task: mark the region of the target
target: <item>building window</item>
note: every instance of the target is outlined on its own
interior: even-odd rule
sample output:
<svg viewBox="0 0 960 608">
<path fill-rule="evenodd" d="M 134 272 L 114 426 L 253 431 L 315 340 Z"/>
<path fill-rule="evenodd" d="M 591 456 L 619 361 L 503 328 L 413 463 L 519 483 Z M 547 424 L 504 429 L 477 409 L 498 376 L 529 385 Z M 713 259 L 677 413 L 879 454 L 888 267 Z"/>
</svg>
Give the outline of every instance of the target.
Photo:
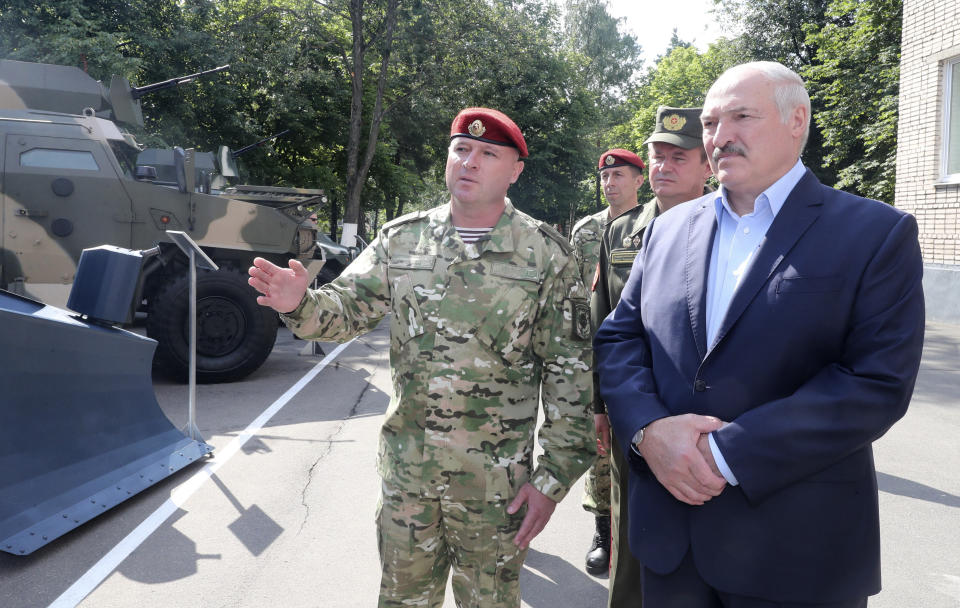
<svg viewBox="0 0 960 608">
<path fill-rule="evenodd" d="M 960 56 L 947 62 L 945 66 L 944 85 L 945 98 L 944 111 L 944 142 L 942 158 L 942 182 L 960 182 Z"/>
<path fill-rule="evenodd" d="M 88 151 L 66 150 L 35 148 L 20 154 L 20 163 L 22 167 L 33 167 L 98 171 L 99 167 L 92 153 Z"/>
</svg>

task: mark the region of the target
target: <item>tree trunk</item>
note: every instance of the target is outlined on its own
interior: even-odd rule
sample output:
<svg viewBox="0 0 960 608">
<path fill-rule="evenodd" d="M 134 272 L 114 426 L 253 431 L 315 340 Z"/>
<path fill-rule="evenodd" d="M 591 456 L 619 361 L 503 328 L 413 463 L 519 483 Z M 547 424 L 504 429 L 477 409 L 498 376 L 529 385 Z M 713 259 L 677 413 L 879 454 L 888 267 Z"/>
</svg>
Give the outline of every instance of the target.
<svg viewBox="0 0 960 608">
<path fill-rule="evenodd" d="M 354 247 L 361 211 L 361 194 L 374 156 L 381 123 L 384 115 L 383 102 L 385 91 L 394 31 L 397 19 L 397 0 L 388 0 L 385 22 L 385 32 L 382 43 L 380 69 L 374 106 L 371 116 L 367 140 L 362 162 L 360 160 L 360 141 L 363 116 L 363 76 L 366 47 L 363 40 L 363 12 L 364 0 L 350 0 L 350 12 L 353 30 L 352 73 L 352 97 L 348 152 L 347 183 L 347 198 L 341 244 Z"/>
<path fill-rule="evenodd" d="M 339 204 L 330 196 L 329 205 L 330 229 L 330 237 L 333 241 L 337 242 L 337 224 L 339 219 Z"/>
</svg>

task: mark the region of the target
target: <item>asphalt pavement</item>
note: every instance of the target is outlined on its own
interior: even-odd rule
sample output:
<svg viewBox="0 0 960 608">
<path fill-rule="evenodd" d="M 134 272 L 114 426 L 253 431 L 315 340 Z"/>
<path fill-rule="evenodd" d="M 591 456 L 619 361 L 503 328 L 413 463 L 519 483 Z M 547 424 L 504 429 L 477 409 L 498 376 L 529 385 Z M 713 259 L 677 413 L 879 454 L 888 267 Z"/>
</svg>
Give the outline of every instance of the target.
<svg viewBox="0 0 960 608">
<path fill-rule="evenodd" d="M 27 557 L 0 554 L 0 607 L 82 606 L 87 607 L 363 607 L 376 605 L 379 576 L 374 521 L 379 482 L 375 471 L 376 437 L 391 391 L 387 352 L 389 340 L 383 325 L 332 356 L 335 345 L 322 344 L 323 354 L 300 354 L 305 345 L 282 330 L 275 350 L 263 368 L 242 382 L 198 387 L 198 425 L 205 438 L 216 448 L 215 459 L 177 474 Z M 871 608 L 951 608 L 960 606 L 960 379 L 960 326 L 929 323 L 918 385 L 908 414 L 875 444 L 881 507 L 883 591 L 869 601 Z M 558 507 L 547 529 L 533 542 L 522 576 L 523 606 L 535 608 L 604 607 L 608 581 L 585 574 L 582 562 L 592 536 L 593 518 L 581 509 L 582 481 Z M 161 408 L 178 427 L 186 422 L 187 387 L 157 378 L 154 385 Z M 456 605 L 448 592 L 444 608 Z"/>
</svg>

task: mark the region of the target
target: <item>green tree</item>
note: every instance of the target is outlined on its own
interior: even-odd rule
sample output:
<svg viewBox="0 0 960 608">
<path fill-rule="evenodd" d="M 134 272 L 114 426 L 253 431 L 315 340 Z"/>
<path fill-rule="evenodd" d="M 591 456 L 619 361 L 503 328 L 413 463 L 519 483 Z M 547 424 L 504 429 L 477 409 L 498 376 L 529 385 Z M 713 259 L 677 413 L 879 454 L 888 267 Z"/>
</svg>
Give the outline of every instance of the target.
<svg viewBox="0 0 960 608">
<path fill-rule="evenodd" d="M 824 165 L 837 171 L 836 187 L 888 202 L 894 198 L 902 11 L 902 0 L 834 0 L 828 11 L 831 22 L 809 36 L 812 46 L 818 47 L 817 62 L 802 70 L 814 97 L 824 108 L 814 116 L 823 138 L 825 154 L 822 160 Z"/>
<path fill-rule="evenodd" d="M 586 139 L 593 146 L 583 148 L 582 171 L 591 178 L 581 181 L 580 195 L 570 200 L 568 228 L 581 216 L 600 210 L 603 206 L 599 176 L 594 167 L 595 161 L 605 149 L 610 130 L 629 119 L 629 110 L 625 101 L 635 85 L 636 76 L 642 65 L 642 49 L 633 36 L 621 32 L 622 19 L 616 19 L 608 13 L 606 2 L 599 0 L 567 0 L 563 27 L 564 49 L 576 77 L 572 84 L 580 90 L 582 101 L 593 116 L 587 118 L 590 122 Z"/>
</svg>

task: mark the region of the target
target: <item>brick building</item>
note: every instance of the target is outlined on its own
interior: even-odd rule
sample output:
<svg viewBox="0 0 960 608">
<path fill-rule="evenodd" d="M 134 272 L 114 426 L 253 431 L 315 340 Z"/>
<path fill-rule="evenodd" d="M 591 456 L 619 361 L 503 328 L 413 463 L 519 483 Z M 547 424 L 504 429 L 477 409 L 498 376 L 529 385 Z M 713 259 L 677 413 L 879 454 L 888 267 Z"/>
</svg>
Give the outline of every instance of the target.
<svg viewBox="0 0 960 608">
<path fill-rule="evenodd" d="M 921 245 L 925 264 L 924 279 L 928 319 L 960 323 L 960 2 L 956 0 L 904 0 L 899 108 L 898 145 L 895 202 L 897 207 L 914 214 L 918 220 Z"/>
</svg>

